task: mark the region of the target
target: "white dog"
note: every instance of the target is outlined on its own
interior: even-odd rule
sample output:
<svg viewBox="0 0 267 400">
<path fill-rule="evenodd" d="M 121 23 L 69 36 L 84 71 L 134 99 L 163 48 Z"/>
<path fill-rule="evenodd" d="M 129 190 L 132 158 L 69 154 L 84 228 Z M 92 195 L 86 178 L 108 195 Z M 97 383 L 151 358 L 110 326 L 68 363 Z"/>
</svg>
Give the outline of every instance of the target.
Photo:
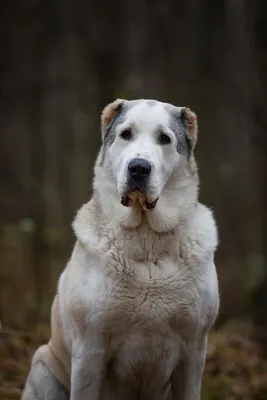
<svg viewBox="0 0 267 400">
<path fill-rule="evenodd" d="M 38 399 L 53 400 L 199 400 L 205 359 L 208 333 L 217 316 L 219 304 L 218 284 L 214 260 L 214 254 L 217 244 L 217 233 L 212 213 L 198 202 L 198 175 L 193 153 L 197 137 L 197 122 L 195 114 L 188 109 L 152 100 L 117 100 L 105 108 L 102 115 L 102 146 L 95 165 L 94 192 L 92 198 L 78 213 L 73 225 L 77 240 L 70 260 L 60 278 L 57 292 L 52 309 L 52 333 L 50 342 L 36 351 L 23 395 L 23 400 Z"/>
</svg>

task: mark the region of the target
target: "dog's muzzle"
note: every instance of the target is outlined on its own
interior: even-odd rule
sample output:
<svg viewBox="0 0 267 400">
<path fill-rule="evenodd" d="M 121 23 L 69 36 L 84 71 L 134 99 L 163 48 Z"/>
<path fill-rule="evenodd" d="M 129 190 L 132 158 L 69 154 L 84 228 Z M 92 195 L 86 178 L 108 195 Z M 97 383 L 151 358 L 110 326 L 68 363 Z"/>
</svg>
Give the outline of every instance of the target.
<svg viewBox="0 0 267 400">
<path fill-rule="evenodd" d="M 129 162 L 128 166 L 128 170 L 127 189 L 125 194 L 121 200 L 121 204 L 127 207 L 131 206 L 133 202 L 137 197 L 141 198 L 141 202 L 144 209 L 150 210 L 154 209 L 157 203 L 158 199 L 154 200 L 153 202 L 149 202 L 147 198 L 147 188 L 152 168 L 151 164 L 147 160 L 140 158 L 135 158 Z"/>
</svg>

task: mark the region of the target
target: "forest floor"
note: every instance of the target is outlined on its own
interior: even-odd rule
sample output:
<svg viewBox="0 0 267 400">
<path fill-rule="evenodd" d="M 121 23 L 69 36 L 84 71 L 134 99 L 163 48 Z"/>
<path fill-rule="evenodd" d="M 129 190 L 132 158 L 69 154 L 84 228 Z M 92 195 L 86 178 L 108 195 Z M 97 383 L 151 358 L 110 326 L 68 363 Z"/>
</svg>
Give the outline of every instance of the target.
<svg viewBox="0 0 267 400">
<path fill-rule="evenodd" d="M 263 349 L 260 344 L 259 333 L 250 323 L 232 321 L 219 330 L 210 333 L 206 366 L 203 384 L 202 400 L 267 400 L 267 360 L 264 355 Z M 49 326 L 45 325 L 40 325 L 26 332 L 1 328 L 0 333 L 0 400 L 20 399 L 22 389 L 29 369 L 31 357 L 37 346 L 46 342 L 49 336 Z"/>
</svg>

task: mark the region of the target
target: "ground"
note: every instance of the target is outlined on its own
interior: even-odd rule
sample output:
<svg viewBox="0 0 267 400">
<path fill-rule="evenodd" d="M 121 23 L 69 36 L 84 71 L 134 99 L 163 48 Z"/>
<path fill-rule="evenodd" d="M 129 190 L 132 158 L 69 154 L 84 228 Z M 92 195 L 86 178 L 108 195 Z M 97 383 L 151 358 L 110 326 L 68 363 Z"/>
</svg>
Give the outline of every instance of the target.
<svg viewBox="0 0 267 400">
<path fill-rule="evenodd" d="M 263 350 L 259 340 L 259 331 L 254 328 L 249 322 L 231 322 L 222 328 L 210 334 L 206 368 L 203 383 L 203 389 L 202 400 L 267 400 L 267 362 L 264 356 Z M 40 325 L 26 332 L 22 331 L 3 328 L 0 332 L 0 400 L 20 399 L 21 392 L 28 372 L 31 358 L 36 347 L 42 343 L 46 342 L 49 336 L 49 325 Z"/>
</svg>

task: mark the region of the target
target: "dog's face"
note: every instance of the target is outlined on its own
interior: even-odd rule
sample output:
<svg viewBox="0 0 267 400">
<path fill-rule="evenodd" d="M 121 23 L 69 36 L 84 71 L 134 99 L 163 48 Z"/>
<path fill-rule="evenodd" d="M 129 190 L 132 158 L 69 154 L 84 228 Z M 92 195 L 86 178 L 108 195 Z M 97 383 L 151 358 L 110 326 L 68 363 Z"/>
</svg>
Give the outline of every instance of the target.
<svg viewBox="0 0 267 400">
<path fill-rule="evenodd" d="M 130 205 L 133 194 L 137 193 L 145 199 L 146 209 L 154 209 L 165 186 L 172 174 L 188 162 L 190 158 L 196 141 L 197 129 L 196 117 L 188 108 L 178 107 L 152 100 L 137 100 L 131 101 L 117 100 L 105 108 L 102 115 L 102 136 L 103 142 L 101 163 L 111 168 L 110 175 L 117 187 L 118 194 L 121 198 L 122 204 L 126 206 Z"/>
</svg>

